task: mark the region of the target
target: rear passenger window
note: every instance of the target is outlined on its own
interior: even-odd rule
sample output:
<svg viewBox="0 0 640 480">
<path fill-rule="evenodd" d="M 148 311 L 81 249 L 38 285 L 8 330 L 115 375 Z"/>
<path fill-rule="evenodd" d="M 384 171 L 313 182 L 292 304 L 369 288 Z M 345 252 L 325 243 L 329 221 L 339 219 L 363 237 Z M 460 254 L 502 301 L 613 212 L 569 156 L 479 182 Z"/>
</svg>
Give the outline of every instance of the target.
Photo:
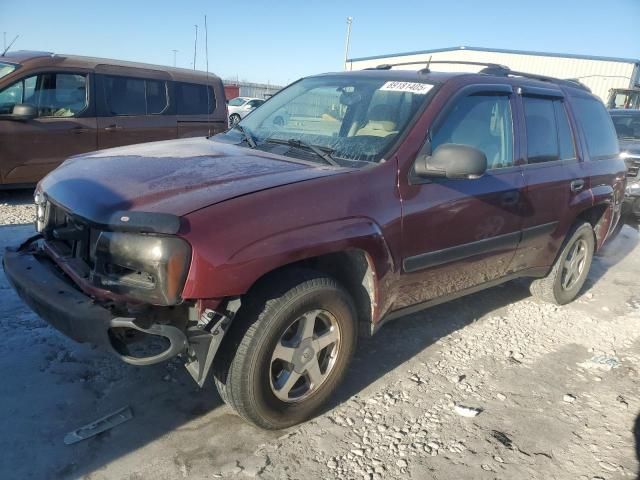
<svg viewBox="0 0 640 480">
<path fill-rule="evenodd" d="M 539 163 L 558 160 L 560 159 L 560 154 L 556 122 L 556 115 L 553 99 L 530 97 L 524 97 L 523 100 L 525 117 L 527 141 L 527 153 L 528 163 Z"/>
<path fill-rule="evenodd" d="M 433 151 L 442 144 L 450 143 L 467 145 L 477 148 L 486 154 L 488 169 L 492 169 L 508 167 L 513 165 L 513 141 L 512 118 L 509 97 L 505 95 L 473 95 L 461 99 L 457 102 L 444 121 L 432 135 L 431 143 Z"/>
<path fill-rule="evenodd" d="M 104 76 L 104 91 L 107 110 L 109 115 L 119 116 L 132 115 L 143 115 L 160 114 L 166 109 L 167 103 L 166 82 L 158 80 L 154 80 L 135 78 L 116 76 Z"/>
<path fill-rule="evenodd" d="M 540 163 L 559 160 L 567 160 L 576 158 L 574 141 L 564 102 L 560 99 L 532 97 L 524 96 L 523 101 L 526 127 L 528 163 Z"/>
<path fill-rule="evenodd" d="M 565 107 L 563 102 L 559 100 L 553 100 L 555 111 L 558 135 L 560 159 L 563 160 L 576 158 L 573 136 Z"/>
<path fill-rule="evenodd" d="M 180 115 L 192 115 L 212 113 L 215 106 L 215 97 L 211 86 L 178 82 L 175 87 L 177 106 L 177 113 Z"/>
<path fill-rule="evenodd" d="M 584 133 L 590 156 L 593 159 L 608 157 L 618 154 L 619 150 L 618 142 L 611 118 L 602 103 L 592 98 L 575 97 L 572 103 L 577 119 L 581 126 Z"/>
</svg>

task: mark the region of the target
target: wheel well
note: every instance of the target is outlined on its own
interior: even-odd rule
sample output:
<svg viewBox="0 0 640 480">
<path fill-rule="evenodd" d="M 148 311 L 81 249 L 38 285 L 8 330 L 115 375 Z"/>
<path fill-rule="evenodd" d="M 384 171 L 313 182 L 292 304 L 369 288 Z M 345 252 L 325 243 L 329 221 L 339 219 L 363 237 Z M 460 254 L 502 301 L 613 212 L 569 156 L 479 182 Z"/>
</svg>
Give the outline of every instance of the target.
<svg viewBox="0 0 640 480">
<path fill-rule="evenodd" d="M 606 213 L 610 207 L 608 204 L 599 204 L 585 210 L 578 215 L 577 219 L 588 222 L 593 227 L 596 243 L 596 250 L 601 246 L 608 232 L 609 226 L 606 221 Z"/>
<path fill-rule="evenodd" d="M 371 260 L 365 251 L 358 249 L 351 249 L 344 251 L 331 253 L 309 258 L 282 266 L 264 275 L 254 285 L 261 283 L 265 280 L 284 273 L 289 270 L 299 268 L 311 269 L 328 275 L 336 279 L 350 294 L 355 304 L 360 325 L 359 332 L 370 335 L 374 308 L 376 304 L 375 272 Z"/>
</svg>

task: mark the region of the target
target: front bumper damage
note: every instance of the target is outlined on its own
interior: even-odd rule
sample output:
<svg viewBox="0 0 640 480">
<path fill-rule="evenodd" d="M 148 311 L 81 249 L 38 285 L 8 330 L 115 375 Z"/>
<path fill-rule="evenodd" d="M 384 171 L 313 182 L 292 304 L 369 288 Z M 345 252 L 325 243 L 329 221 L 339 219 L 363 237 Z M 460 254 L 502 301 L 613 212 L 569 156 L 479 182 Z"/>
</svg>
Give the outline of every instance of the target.
<svg viewBox="0 0 640 480">
<path fill-rule="evenodd" d="M 3 268 L 10 283 L 24 302 L 43 319 L 65 335 L 78 342 L 89 343 L 110 351 L 126 363 L 139 366 L 151 365 L 166 361 L 179 355 L 184 357 L 187 369 L 201 387 L 204 383 L 214 356 L 231 321 L 230 317 L 210 310 L 204 311 L 201 321 L 189 322 L 187 318 L 180 322 L 155 321 L 153 316 L 119 315 L 107 305 L 98 303 L 79 289 L 38 246 L 39 237 L 33 237 L 16 249 L 7 249 L 3 258 Z M 130 355 L 125 345 L 114 335 L 115 331 L 126 331 L 138 336 L 150 335 L 163 338 L 167 347 L 159 353 L 142 357 Z"/>
</svg>

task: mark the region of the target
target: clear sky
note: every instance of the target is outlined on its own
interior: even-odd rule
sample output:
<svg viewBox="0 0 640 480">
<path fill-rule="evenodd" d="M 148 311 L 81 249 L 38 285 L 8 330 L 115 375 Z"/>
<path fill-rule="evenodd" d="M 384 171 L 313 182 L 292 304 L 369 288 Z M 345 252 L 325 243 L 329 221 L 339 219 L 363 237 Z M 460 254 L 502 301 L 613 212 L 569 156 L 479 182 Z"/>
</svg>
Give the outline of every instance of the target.
<svg viewBox="0 0 640 480">
<path fill-rule="evenodd" d="M 0 32 L 6 32 L 8 42 L 19 33 L 15 49 L 45 50 L 60 53 L 89 55 L 169 65 L 173 64 L 173 49 L 177 50 L 177 66 L 192 68 L 195 24 L 199 26 L 197 69 L 205 69 L 203 15 L 207 15 L 209 35 L 209 69 L 222 77 L 283 85 L 305 75 L 342 69 L 343 64 L 347 16 L 354 17 L 350 58 L 461 45 L 621 57 L 640 58 L 640 0 L 354 0 L 274 0 L 270 2 L 251 0 L 238 1 L 198 0 L 116 0 L 100 1 L 58 0 L 0 0 Z"/>
</svg>

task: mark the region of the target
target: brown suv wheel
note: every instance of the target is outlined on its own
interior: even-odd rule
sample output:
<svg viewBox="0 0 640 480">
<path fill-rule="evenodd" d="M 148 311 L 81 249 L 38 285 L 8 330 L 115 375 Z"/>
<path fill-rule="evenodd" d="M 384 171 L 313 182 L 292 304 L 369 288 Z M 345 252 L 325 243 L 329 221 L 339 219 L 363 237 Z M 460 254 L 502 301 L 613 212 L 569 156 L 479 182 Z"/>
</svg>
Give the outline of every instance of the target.
<svg viewBox="0 0 640 480">
<path fill-rule="evenodd" d="M 243 299 L 244 304 L 234 322 L 234 329 L 228 333 L 233 337 L 226 345 L 237 345 L 232 352 L 228 346 L 214 366 L 216 385 L 223 400 L 250 422 L 267 429 L 279 429 L 300 423 L 312 417 L 334 391 L 342 379 L 356 346 L 357 326 L 354 304 L 348 293 L 332 278 L 319 273 L 298 270 L 275 282 L 275 287 L 262 288 Z"/>
<path fill-rule="evenodd" d="M 545 301 L 559 305 L 563 305 L 572 301 L 577 295 L 584 284 L 589 272 L 595 247 L 595 241 L 593 227 L 588 223 L 584 222 L 575 226 L 568 235 L 566 241 L 551 270 L 546 277 L 534 280 L 531 284 L 530 290 L 533 295 Z"/>
</svg>

